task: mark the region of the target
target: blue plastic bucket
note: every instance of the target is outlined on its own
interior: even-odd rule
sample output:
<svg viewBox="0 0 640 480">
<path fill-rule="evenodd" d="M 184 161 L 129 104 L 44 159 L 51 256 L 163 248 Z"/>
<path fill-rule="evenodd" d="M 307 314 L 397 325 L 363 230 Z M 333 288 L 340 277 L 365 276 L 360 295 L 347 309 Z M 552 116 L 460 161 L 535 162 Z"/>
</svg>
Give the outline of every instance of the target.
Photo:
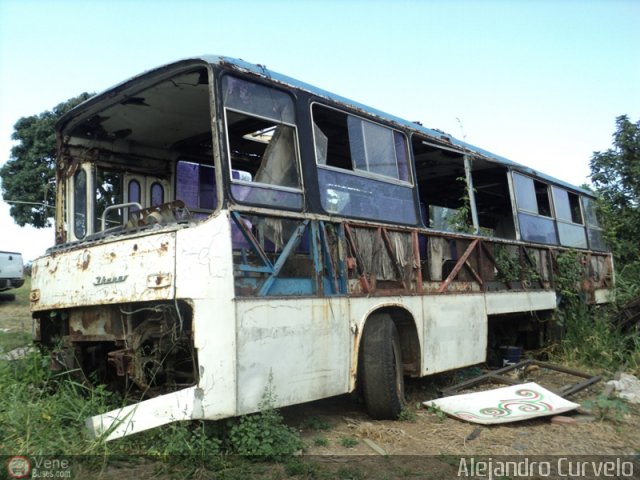
<svg viewBox="0 0 640 480">
<path fill-rule="evenodd" d="M 499 349 L 503 367 L 504 367 L 516 364 L 520 362 L 522 354 L 522 348 L 517 346 L 500 346 Z"/>
</svg>

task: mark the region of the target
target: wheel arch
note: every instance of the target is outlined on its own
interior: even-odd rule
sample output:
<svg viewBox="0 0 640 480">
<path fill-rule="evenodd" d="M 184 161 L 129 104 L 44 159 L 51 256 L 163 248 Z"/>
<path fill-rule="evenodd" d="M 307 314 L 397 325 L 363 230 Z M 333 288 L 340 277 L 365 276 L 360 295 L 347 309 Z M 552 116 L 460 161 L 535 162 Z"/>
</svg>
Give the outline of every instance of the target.
<svg viewBox="0 0 640 480">
<path fill-rule="evenodd" d="M 420 376 L 422 355 L 421 342 L 414 315 L 404 306 L 400 305 L 384 305 L 371 310 L 367 314 L 359 329 L 356 347 L 353 358 L 356 363 L 354 373 L 358 371 L 359 367 L 359 351 L 362 345 L 362 334 L 367 321 L 373 316 L 379 314 L 386 314 L 390 316 L 394 323 L 398 332 L 404 370 L 406 375 L 414 377 Z"/>
</svg>

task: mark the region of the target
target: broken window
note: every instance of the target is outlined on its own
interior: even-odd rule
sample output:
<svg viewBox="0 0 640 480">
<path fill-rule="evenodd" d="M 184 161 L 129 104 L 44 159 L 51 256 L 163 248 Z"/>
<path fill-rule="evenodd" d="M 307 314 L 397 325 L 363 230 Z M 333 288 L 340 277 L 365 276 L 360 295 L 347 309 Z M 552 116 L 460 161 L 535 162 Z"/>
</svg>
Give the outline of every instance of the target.
<svg viewBox="0 0 640 480">
<path fill-rule="evenodd" d="M 291 209 L 301 209 L 303 205 L 299 167 L 297 139 L 293 98 L 285 92 L 229 76 L 224 76 L 222 83 L 227 131 L 228 150 L 231 166 L 231 192 L 234 199 L 239 202 Z"/>
<path fill-rule="evenodd" d="M 334 109 L 315 104 L 312 108 L 315 146 L 321 205 L 326 212 L 347 216 L 409 224 L 417 223 L 417 215 L 410 180 L 406 137 L 401 133 L 392 129 Z"/>
<path fill-rule="evenodd" d="M 123 176 L 122 172 L 98 168 L 96 173 L 95 190 L 95 222 L 94 233 L 103 230 L 102 226 L 103 216 L 105 220 L 104 229 L 116 226 L 121 226 L 123 222 L 123 212 L 121 208 L 110 208 L 123 203 L 123 191 L 122 187 L 123 181 Z"/>
<path fill-rule="evenodd" d="M 549 198 L 549 187 L 547 184 L 515 172 L 513 174 L 513 183 L 518 210 L 518 218 L 520 226 L 521 239 L 529 241 L 550 244 L 558 244 L 555 222 L 552 217 L 551 206 Z"/>
<path fill-rule="evenodd" d="M 561 245 L 579 248 L 587 248 L 587 243 L 586 233 L 583 224 L 582 214 L 579 200 L 579 196 L 564 189 L 556 186 L 552 187 L 559 239 Z"/>
<path fill-rule="evenodd" d="M 85 170 L 79 169 L 74 175 L 73 201 L 74 213 L 74 234 L 76 238 L 80 239 L 84 238 L 87 232 L 87 176 Z"/>
<path fill-rule="evenodd" d="M 473 229 L 464 162 L 464 155 L 459 152 L 439 147 L 426 142 L 420 136 L 413 136 L 412 145 L 416 166 L 416 171 L 421 211 L 425 227 L 445 231 L 470 233 Z"/>
</svg>

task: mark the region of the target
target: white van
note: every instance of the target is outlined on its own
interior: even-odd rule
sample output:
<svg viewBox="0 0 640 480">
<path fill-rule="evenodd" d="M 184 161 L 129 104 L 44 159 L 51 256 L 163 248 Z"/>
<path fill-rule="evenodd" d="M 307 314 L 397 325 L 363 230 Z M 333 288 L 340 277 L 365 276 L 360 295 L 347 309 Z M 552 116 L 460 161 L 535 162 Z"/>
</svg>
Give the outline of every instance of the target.
<svg viewBox="0 0 640 480">
<path fill-rule="evenodd" d="M 0 251 L 0 292 L 14 288 L 19 288 L 24 284 L 23 271 L 23 259 L 21 253 Z"/>
</svg>

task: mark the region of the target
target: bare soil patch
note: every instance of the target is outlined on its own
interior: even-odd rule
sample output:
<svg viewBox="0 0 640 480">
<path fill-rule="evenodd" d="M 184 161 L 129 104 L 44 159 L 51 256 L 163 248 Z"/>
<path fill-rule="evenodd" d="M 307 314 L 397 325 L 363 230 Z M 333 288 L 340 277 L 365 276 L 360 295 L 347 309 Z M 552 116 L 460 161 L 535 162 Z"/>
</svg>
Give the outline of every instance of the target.
<svg viewBox="0 0 640 480">
<path fill-rule="evenodd" d="M 407 386 L 408 412 L 406 421 L 377 421 L 367 416 L 364 407 L 351 396 L 343 396 L 284 409 L 283 414 L 292 425 L 298 425 L 308 447 L 306 455 L 379 455 L 371 441 L 389 455 L 434 455 L 438 456 L 509 455 L 637 455 L 640 450 L 640 406 L 613 401 L 612 407 L 603 418 L 600 408 L 581 409 L 563 414 L 577 421 L 573 424 L 559 424 L 551 421 L 552 416 L 512 423 L 486 426 L 466 422 L 430 411 L 421 406 L 421 402 L 436 398 L 438 388 L 454 380 L 451 374 L 409 381 Z M 575 381 L 575 377 L 544 369 L 540 369 L 529 376 L 541 385 L 552 388 Z M 606 386 L 603 381 L 570 397 L 572 401 L 585 405 L 595 401 Z M 313 429 L 314 425 L 330 425 L 327 430 Z M 487 384 L 484 389 L 498 387 Z M 346 442 L 344 438 L 358 440 Z M 309 418 L 318 419 L 310 423 Z"/>
</svg>

